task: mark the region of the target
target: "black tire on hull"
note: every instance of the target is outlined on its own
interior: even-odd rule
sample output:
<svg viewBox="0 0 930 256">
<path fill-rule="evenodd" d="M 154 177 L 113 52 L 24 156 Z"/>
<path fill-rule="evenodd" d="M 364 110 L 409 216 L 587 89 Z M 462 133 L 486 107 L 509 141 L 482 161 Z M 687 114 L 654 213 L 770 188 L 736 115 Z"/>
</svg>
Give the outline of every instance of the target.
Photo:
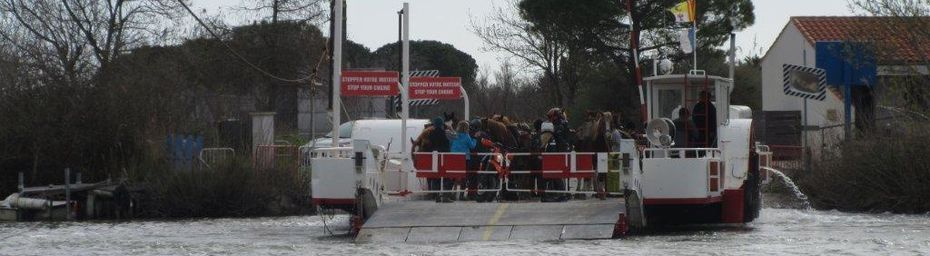
<svg viewBox="0 0 930 256">
<path fill-rule="evenodd" d="M 760 215 L 762 204 L 762 200 L 761 181 L 760 170 L 758 170 L 758 155 L 751 153 L 750 160 L 750 166 L 747 179 L 744 182 L 744 222 L 752 222 Z"/>
<path fill-rule="evenodd" d="M 369 190 L 360 188 L 358 192 L 358 196 L 355 215 L 356 213 L 364 220 L 369 219 L 377 209 L 377 205 L 373 193 Z"/>
</svg>

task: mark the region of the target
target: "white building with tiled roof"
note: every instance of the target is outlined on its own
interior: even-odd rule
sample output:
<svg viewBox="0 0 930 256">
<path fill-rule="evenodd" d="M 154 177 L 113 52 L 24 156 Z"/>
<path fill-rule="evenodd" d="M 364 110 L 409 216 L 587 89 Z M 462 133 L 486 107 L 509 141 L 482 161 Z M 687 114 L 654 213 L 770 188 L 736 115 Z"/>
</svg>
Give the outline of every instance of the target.
<svg viewBox="0 0 930 256">
<path fill-rule="evenodd" d="M 876 95 L 881 94 L 881 82 L 884 77 L 907 75 L 928 75 L 926 63 L 930 63 L 930 45 L 920 37 L 910 36 L 910 31 L 900 18 L 876 17 L 792 17 L 763 57 L 761 64 L 763 109 L 765 118 L 764 137 L 770 145 L 810 146 L 815 157 L 824 149 L 828 149 L 844 138 L 845 109 L 844 98 L 850 96 L 852 105 L 850 113 L 853 127 L 870 125 L 877 109 L 888 106 L 879 106 Z M 873 80 L 861 79 L 848 82 L 849 93 L 844 93 L 844 86 L 837 84 L 828 84 L 824 100 L 804 99 L 786 94 L 783 70 L 785 64 L 809 67 L 822 67 L 825 63 L 818 64 L 818 48 L 824 50 L 823 44 L 836 43 L 850 44 L 849 42 L 869 44 L 871 69 Z M 807 130 L 806 136 L 802 136 L 801 130 Z M 857 77 L 864 74 L 852 74 Z M 863 117 L 857 121 L 857 115 Z"/>
</svg>

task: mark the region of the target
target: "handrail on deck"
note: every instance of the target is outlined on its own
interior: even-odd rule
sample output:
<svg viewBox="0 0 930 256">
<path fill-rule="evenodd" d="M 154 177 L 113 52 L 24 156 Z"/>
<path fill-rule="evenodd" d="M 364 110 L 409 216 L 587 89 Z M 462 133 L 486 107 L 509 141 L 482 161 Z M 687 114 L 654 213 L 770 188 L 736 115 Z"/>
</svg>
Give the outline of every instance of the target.
<svg viewBox="0 0 930 256">
<path fill-rule="evenodd" d="M 643 158 L 646 159 L 673 158 L 696 159 L 704 159 L 709 158 L 714 159 L 722 157 L 722 151 L 717 148 L 646 148 L 644 151 Z"/>
</svg>

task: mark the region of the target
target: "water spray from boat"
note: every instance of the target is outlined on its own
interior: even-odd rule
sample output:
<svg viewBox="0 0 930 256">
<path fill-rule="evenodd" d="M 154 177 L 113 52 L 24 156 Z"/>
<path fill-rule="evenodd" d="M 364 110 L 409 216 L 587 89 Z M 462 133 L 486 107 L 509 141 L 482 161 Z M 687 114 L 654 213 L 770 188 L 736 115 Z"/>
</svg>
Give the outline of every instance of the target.
<svg viewBox="0 0 930 256">
<path fill-rule="evenodd" d="M 793 193 L 795 197 L 803 203 L 802 208 L 806 210 L 810 210 L 811 206 L 810 202 L 808 198 L 793 181 L 792 179 L 782 172 L 776 169 L 768 167 L 761 167 L 761 169 L 771 172 L 777 175 L 784 183 Z"/>
</svg>

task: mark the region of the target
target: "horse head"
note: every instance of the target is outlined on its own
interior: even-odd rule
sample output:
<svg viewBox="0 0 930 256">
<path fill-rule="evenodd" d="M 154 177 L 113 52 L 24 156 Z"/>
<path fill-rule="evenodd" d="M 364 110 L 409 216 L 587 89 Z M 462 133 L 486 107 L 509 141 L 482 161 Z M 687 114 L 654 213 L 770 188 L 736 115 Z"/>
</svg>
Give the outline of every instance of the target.
<svg viewBox="0 0 930 256">
<path fill-rule="evenodd" d="M 456 116 L 455 112 L 443 112 L 443 120 L 445 120 L 445 124 L 449 127 L 454 128 L 455 126 L 459 121 L 459 120 Z"/>
</svg>

